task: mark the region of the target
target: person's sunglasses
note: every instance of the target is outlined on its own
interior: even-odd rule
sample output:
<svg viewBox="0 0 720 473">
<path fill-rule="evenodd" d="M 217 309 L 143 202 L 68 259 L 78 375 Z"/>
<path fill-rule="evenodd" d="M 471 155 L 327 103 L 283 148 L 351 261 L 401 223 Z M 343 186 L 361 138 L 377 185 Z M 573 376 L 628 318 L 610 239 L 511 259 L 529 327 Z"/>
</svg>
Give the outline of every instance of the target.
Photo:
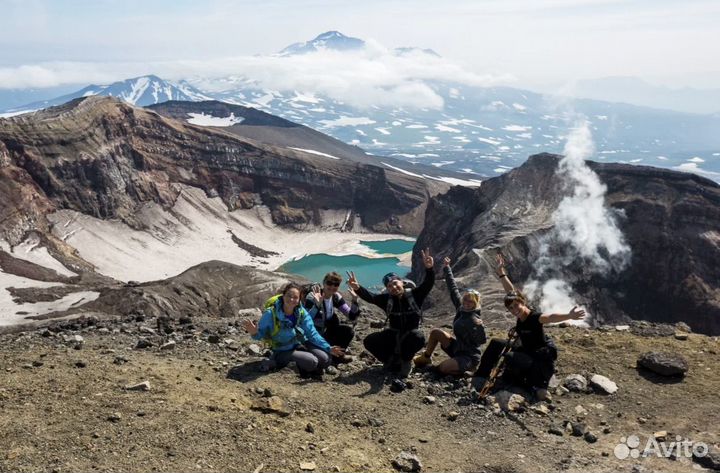
<svg viewBox="0 0 720 473">
<path fill-rule="evenodd" d="M 324 284 L 328 286 L 337 287 L 341 286 L 339 282 L 334 282 L 326 281 Z"/>
</svg>

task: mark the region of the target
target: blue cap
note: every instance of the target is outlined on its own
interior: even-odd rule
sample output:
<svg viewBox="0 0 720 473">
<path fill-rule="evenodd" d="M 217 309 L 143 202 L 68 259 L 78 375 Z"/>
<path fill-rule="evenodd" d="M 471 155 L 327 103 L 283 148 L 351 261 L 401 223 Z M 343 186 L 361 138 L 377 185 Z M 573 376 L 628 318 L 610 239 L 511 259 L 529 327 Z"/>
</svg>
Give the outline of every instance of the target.
<svg viewBox="0 0 720 473">
<path fill-rule="evenodd" d="M 386 286 L 392 281 L 397 279 L 397 280 L 401 279 L 396 273 L 390 272 L 385 275 L 382 279 L 383 285 Z"/>
</svg>

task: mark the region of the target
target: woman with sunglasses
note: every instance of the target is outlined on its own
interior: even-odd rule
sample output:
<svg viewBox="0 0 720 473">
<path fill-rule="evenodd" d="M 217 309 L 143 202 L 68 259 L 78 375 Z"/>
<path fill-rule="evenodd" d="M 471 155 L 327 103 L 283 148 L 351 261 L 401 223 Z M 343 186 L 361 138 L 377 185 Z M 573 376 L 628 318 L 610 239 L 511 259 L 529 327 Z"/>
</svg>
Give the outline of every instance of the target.
<svg viewBox="0 0 720 473">
<path fill-rule="evenodd" d="M 439 328 L 433 329 L 430 333 L 425 351 L 413 359 L 417 367 L 432 365 L 431 357 L 438 343 L 450 358 L 445 360 L 438 365 L 437 369 L 440 373 L 448 375 L 461 375 L 465 373 L 473 373 L 479 365 L 481 356 L 481 346 L 486 342 L 486 332 L 480 317 L 481 311 L 480 293 L 471 289 L 460 292 L 455 281 L 450 265 L 451 261 L 449 257 L 445 257 L 443 261 L 443 269 L 447 286 L 453 303 L 457 311 L 453 321 L 453 335 Z"/>
<path fill-rule="evenodd" d="M 354 329 L 352 325 L 342 324 L 338 315 L 335 314 L 335 309 L 346 315 L 351 322 L 355 322 L 361 312 L 357 303 L 357 296 L 354 291 L 350 292 L 352 297 L 350 305 L 346 302 L 339 291 L 339 287 L 342 281 L 342 276 L 336 272 L 330 272 L 325 275 L 322 287 L 314 287 L 312 291 L 308 293 L 305 299 L 304 306 L 311 317 L 318 332 L 332 345 L 346 349 L 354 337 Z M 353 357 L 343 354 L 339 356 L 333 356 L 333 363 L 349 363 Z"/>
</svg>

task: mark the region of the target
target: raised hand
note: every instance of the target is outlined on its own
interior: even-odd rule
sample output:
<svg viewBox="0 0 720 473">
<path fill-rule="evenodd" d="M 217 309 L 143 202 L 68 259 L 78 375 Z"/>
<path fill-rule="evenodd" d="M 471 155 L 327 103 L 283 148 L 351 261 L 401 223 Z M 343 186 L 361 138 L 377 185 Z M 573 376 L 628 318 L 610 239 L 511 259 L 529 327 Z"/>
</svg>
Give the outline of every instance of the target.
<svg viewBox="0 0 720 473">
<path fill-rule="evenodd" d="M 322 294 L 321 289 L 318 285 L 313 285 L 312 287 L 312 291 L 311 293 L 316 302 L 319 303 L 322 301 Z"/>
<path fill-rule="evenodd" d="M 429 269 L 433 267 L 434 263 L 434 260 L 430 253 L 429 248 L 424 249 L 426 250 L 421 250 L 421 254 L 424 264 L 425 268 Z"/>
<path fill-rule="evenodd" d="M 579 319 L 584 318 L 586 314 L 585 310 L 581 309 L 577 306 L 574 306 L 568 314 L 569 318 L 572 319 Z"/>
<path fill-rule="evenodd" d="M 354 273 L 355 272 L 347 271 L 348 278 L 347 283 L 348 285 L 351 290 L 356 291 L 360 288 L 360 285 Z"/>
<path fill-rule="evenodd" d="M 507 274 L 505 266 L 505 260 L 502 254 L 498 253 L 496 256 L 496 264 L 497 262 L 496 271 L 498 276 L 500 277 Z"/>
<path fill-rule="evenodd" d="M 330 349 L 330 354 L 336 357 L 340 357 L 344 355 L 345 352 L 343 348 L 339 346 L 332 346 Z"/>
<path fill-rule="evenodd" d="M 358 298 L 358 296 L 354 289 L 352 287 L 348 287 L 348 292 L 351 296 L 353 302 L 357 302 Z"/>
<path fill-rule="evenodd" d="M 451 259 L 448 257 L 444 257 L 443 262 L 443 266 L 446 267 L 450 267 L 451 263 Z"/>
<path fill-rule="evenodd" d="M 257 324 L 253 321 L 248 319 L 246 319 L 241 322 L 242 323 L 242 327 L 252 336 L 256 335 L 258 330 Z"/>
</svg>

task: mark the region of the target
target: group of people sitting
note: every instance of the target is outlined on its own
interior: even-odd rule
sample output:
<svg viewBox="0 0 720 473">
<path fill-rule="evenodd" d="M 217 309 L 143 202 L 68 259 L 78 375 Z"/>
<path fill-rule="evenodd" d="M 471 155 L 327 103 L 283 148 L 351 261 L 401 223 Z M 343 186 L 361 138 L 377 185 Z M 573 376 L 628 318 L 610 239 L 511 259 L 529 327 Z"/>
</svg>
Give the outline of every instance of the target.
<svg viewBox="0 0 720 473">
<path fill-rule="evenodd" d="M 427 339 L 419 327 L 422 321 L 422 305 L 435 283 L 434 259 L 428 249 L 421 252 L 426 274 L 421 284 L 413 287 L 395 273 L 386 274 L 381 281 L 386 289 L 377 295 L 360 285 L 353 271 L 348 273 L 350 304 L 338 293 L 343 277 L 335 272 L 326 274 L 321 287 L 313 287 L 305 292 L 299 284 L 288 283 L 278 295 L 269 300 L 259 321 L 244 320 L 243 327 L 254 339 L 268 341 L 273 354 L 263 365 L 264 370 L 279 369 L 294 361 L 301 376 L 319 378 L 330 363 L 342 363 L 352 361 L 347 352 L 354 335 L 354 326 L 342 323 L 336 310 L 343 314 L 354 324 L 360 314 L 358 298 L 382 308 L 386 315 L 386 328 L 368 335 L 363 341 L 365 349 L 383 364 L 384 369 L 400 379 L 407 378 L 414 367 L 432 366 L 432 356 L 438 345 L 449 356 L 435 368 L 444 375 L 487 377 L 498 362 L 508 341 L 493 338 L 483 352 L 482 347 L 487 340 L 481 316 L 481 300 L 479 291 L 471 289 L 460 291 L 453 276 L 450 258 L 443 259 L 444 278 L 456 311 L 452 326 L 452 334 L 439 328 L 432 329 Z M 516 318 L 515 330 L 517 337 L 511 350 L 504 354 L 504 379 L 533 390 L 539 400 L 547 398 L 547 389 L 557 357 L 557 348 L 543 330 L 544 324 L 584 318 L 585 311 L 574 306 L 569 313 L 543 314 L 531 308 L 525 298 L 513 285 L 508 276 L 503 256 L 497 255 L 497 274 L 506 292 L 504 305 Z"/>
</svg>

